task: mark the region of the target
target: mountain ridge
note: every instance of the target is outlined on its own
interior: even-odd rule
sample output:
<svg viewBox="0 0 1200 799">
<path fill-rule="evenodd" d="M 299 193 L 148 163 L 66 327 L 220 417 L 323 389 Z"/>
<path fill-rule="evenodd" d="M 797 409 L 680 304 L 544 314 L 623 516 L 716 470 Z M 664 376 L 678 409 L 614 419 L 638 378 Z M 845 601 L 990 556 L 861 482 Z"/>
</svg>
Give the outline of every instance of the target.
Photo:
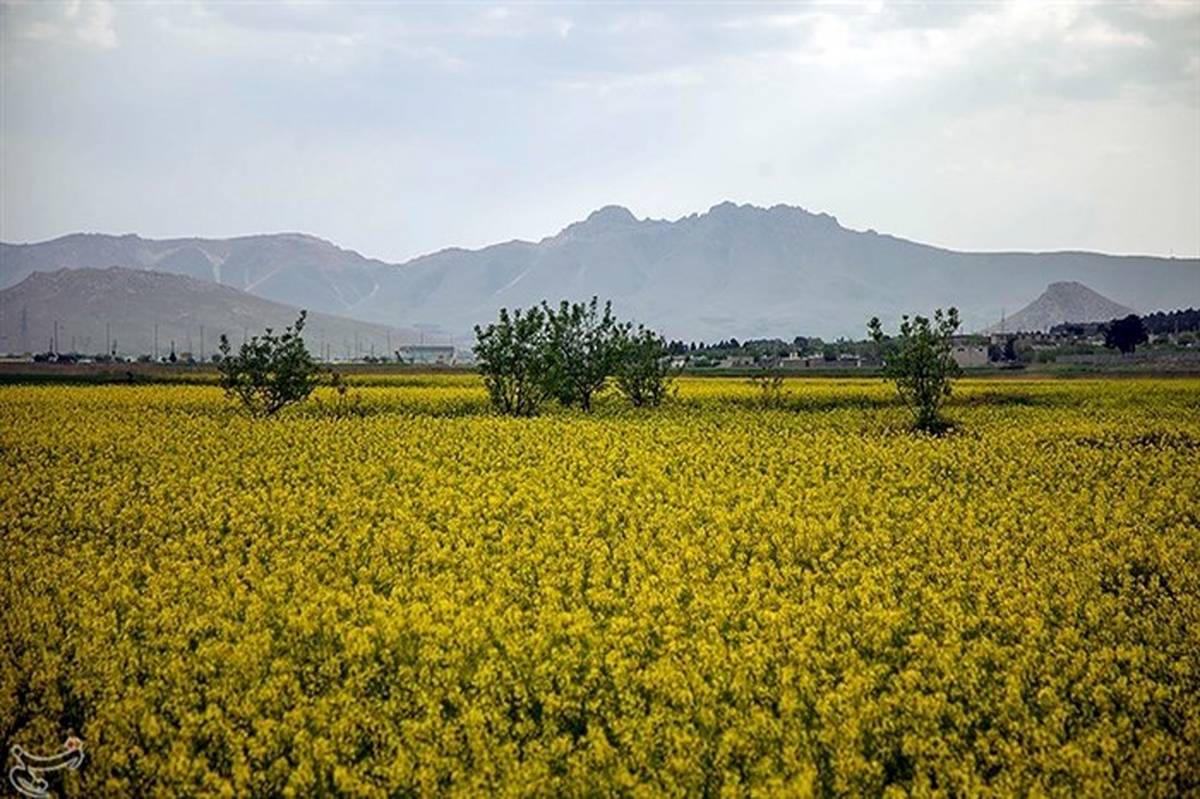
<svg viewBox="0 0 1200 799">
<path fill-rule="evenodd" d="M 673 220 L 636 217 L 626 206 L 607 205 L 537 241 L 515 239 L 478 248 L 449 247 L 395 264 L 368 257 L 306 233 L 261 234 L 224 239 L 181 238 L 160 240 L 84 233 L 33 244 L 0 244 L 0 288 L 45 268 L 116 265 L 171 272 L 232 286 L 272 300 L 378 323 L 416 325 L 468 340 L 472 325 L 493 319 L 498 308 L 598 295 L 613 300 L 618 312 L 680 338 L 743 337 L 806 334 L 828 337 L 862 335 L 863 320 L 878 314 L 883 320 L 951 304 L 959 306 L 967 329 L 979 329 L 998 318 L 1003 308 L 1021 306 L 1052 282 L 1077 280 L 1144 311 L 1200 301 L 1200 260 L 1101 254 L 1082 250 L 961 252 L 880 232 L 843 227 L 835 216 L 781 203 L 766 208 L 727 201 Z"/>
<path fill-rule="evenodd" d="M 32 273 L 17 285 L 0 290 L 0 352 L 40 352 L 50 349 L 57 329 L 59 352 L 104 353 L 110 339 L 118 342 L 118 354 L 135 356 L 154 352 L 156 327 L 159 355 L 166 355 L 173 339 L 178 352 L 195 351 L 198 356 L 215 353 L 220 333 L 226 333 L 233 343 L 270 327 L 278 331 L 295 322 L 300 309 L 265 299 L 235 288 L 182 275 L 119 267 L 56 270 Z M 387 354 L 391 347 L 418 340 L 419 332 L 310 311 L 304 335 L 313 354 L 329 353 L 341 357 L 349 352 Z"/>
</svg>

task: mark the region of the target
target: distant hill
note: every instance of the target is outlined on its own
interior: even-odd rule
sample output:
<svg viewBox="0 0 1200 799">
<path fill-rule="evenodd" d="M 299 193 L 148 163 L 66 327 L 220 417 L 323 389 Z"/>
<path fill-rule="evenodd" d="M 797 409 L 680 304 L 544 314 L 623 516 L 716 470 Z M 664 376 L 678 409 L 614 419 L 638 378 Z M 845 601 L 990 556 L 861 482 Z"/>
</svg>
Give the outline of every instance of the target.
<svg viewBox="0 0 1200 799">
<path fill-rule="evenodd" d="M 294 232 L 223 239 L 188 238 L 163 240 L 145 239 L 135 235 L 74 234 L 35 244 L 0 244 L 0 289 L 15 285 L 32 273 L 68 268 L 102 268 L 116 266 L 184 275 L 200 280 L 223 284 L 279 302 L 331 313 L 349 312 L 376 288 L 375 273 L 391 266 L 315 237 Z"/>
<path fill-rule="evenodd" d="M 1107 321 L 1134 313 L 1132 309 L 1109 299 L 1078 282 L 1052 282 L 1038 298 L 1015 313 L 987 328 L 982 332 L 1047 332 L 1055 325 L 1068 322 L 1075 323 Z"/>
<path fill-rule="evenodd" d="M 116 265 L 184 274 L 229 285 L 272 300 L 386 324 L 402 324 L 468 338 L 473 324 L 493 319 L 500 306 L 527 306 L 545 299 L 611 297 L 619 314 L 654 326 L 670 337 L 690 340 L 805 335 L 862 337 L 868 318 L 878 314 L 888 325 L 904 312 L 927 312 L 938 306 L 957 305 L 966 329 L 979 329 L 999 318 L 1003 309 L 1021 306 L 1051 282 L 1079 281 L 1144 311 L 1200 304 L 1200 260 L 1084 253 L 962 253 L 842 226 L 834 217 L 782 204 L 769 208 L 724 203 L 675 220 L 639 219 L 621 206 L 607 206 L 537 242 L 511 241 L 476 250 L 451 248 L 397 265 L 374 260 L 310 236 L 283 234 L 223 240 L 196 239 L 150 240 L 132 236 L 75 235 L 37 244 L 0 245 L 0 285 L 15 283 L 33 271 Z"/>
<path fill-rule="evenodd" d="M 105 269 L 66 269 L 31 274 L 17 285 L 0 291 L 0 353 L 44 352 L 49 348 L 57 319 L 59 351 L 103 354 L 108 336 L 116 340 L 119 354 L 134 356 L 154 351 L 154 326 L 158 325 L 158 351 L 166 356 L 173 340 L 177 352 L 188 352 L 211 355 L 217 348 L 219 335 L 225 332 L 236 347 L 245 333 L 258 334 L 267 326 L 279 331 L 296 320 L 299 309 L 228 287 L 179 275 L 114 267 Z M 309 314 L 304 337 L 315 356 L 327 351 L 338 357 L 354 352 L 356 341 L 359 353 L 388 354 L 388 347 L 418 340 L 415 332 L 315 312 Z"/>
</svg>

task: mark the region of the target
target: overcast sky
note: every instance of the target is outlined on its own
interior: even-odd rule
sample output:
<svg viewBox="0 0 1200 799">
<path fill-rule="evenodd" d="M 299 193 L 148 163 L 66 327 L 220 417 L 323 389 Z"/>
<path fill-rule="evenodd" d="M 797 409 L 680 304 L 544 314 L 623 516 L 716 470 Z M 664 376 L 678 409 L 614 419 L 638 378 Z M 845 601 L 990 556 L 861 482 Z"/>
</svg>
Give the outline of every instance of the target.
<svg viewBox="0 0 1200 799">
<path fill-rule="evenodd" d="M 75 231 L 133 232 L 152 237 L 304 231 L 382 259 L 399 260 L 447 246 L 478 246 L 513 238 L 540 239 L 606 203 L 624 204 L 640 217 L 676 218 L 726 200 L 764 205 L 784 203 L 835 214 L 843 224 L 960 249 L 1064 249 L 1187 255 L 1200 254 L 1200 1 L 1132 3 L 457 3 L 4 3 L 0 8 L 2 172 L 0 176 L 0 240 L 35 241 Z"/>
</svg>

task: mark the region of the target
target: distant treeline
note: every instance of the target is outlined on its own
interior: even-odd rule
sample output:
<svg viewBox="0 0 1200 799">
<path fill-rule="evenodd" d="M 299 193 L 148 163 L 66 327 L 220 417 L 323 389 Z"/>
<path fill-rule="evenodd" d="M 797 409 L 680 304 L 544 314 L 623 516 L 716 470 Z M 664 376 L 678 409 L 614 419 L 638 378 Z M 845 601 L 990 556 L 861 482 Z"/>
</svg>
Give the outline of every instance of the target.
<svg viewBox="0 0 1200 799">
<path fill-rule="evenodd" d="M 740 355 L 763 357 L 784 357 L 792 353 L 823 354 L 832 357 L 843 354 L 861 355 L 869 351 L 869 343 L 866 339 L 853 341 L 845 339 L 827 342 L 818 337 L 796 336 L 790 341 L 779 338 L 766 338 L 742 340 L 735 338 L 723 339 L 715 342 L 671 340 L 668 344 L 668 352 L 674 356 L 699 355 L 719 356 Z M 1160 311 L 1140 317 L 1148 334 L 1155 335 L 1200 331 L 1200 309 L 1189 308 L 1168 312 Z M 1066 336 L 1100 333 L 1120 320 L 1113 319 L 1108 322 L 1065 324 L 1055 326 L 1051 333 Z"/>
<path fill-rule="evenodd" d="M 714 343 L 673 341 L 668 342 L 668 351 L 673 356 L 696 355 L 724 356 L 729 355 L 742 355 L 764 357 L 785 357 L 793 353 L 822 353 L 835 357 L 841 353 L 860 354 L 868 349 L 868 342 L 840 339 L 835 342 L 826 342 L 818 337 L 796 336 L 790 341 L 779 338 L 767 338 L 740 340 L 736 338 L 723 339 Z"/>
<path fill-rule="evenodd" d="M 1155 312 L 1142 317 L 1143 323 L 1150 334 L 1159 335 L 1181 332 L 1189 332 L 1200 331 L 1200 310 L 1192 308 L 1167 312 Z"/>
</svg>

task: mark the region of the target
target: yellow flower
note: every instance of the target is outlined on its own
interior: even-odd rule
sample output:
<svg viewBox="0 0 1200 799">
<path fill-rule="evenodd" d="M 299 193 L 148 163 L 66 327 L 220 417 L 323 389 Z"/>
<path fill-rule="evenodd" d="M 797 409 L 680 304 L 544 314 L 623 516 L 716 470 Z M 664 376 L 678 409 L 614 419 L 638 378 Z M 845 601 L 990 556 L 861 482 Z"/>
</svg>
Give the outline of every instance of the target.
<svg viewBox="0 0 1200 799">
<path fill-rule="evenodd" d="M 0 518 L 4 549 L 0 725 L 29 752 L 52 752 L 70 732 L 84 740 L 86 766 L 59 785 L 66 796 L 721 795 L 1180 795 L 1200 779 L 1200 380 L 962 381 L 948 410 L 960 432 L 943 438 L 913 436 L 887 385 L 871 380 L 789 380 L 780 409 L 764 411 L 745 380 L 681 379 L 678 397 L 654 412 L 602 402 L 590 417 L 552 411 L 536 419 L 495 418 L 475 377 L 378 377 L 362 387 L 359 413 L 341 414 L 325 395 L 270 420 L 250 420 L 229 406 L 214 386 L 0 386 Z"/>
</svg>

